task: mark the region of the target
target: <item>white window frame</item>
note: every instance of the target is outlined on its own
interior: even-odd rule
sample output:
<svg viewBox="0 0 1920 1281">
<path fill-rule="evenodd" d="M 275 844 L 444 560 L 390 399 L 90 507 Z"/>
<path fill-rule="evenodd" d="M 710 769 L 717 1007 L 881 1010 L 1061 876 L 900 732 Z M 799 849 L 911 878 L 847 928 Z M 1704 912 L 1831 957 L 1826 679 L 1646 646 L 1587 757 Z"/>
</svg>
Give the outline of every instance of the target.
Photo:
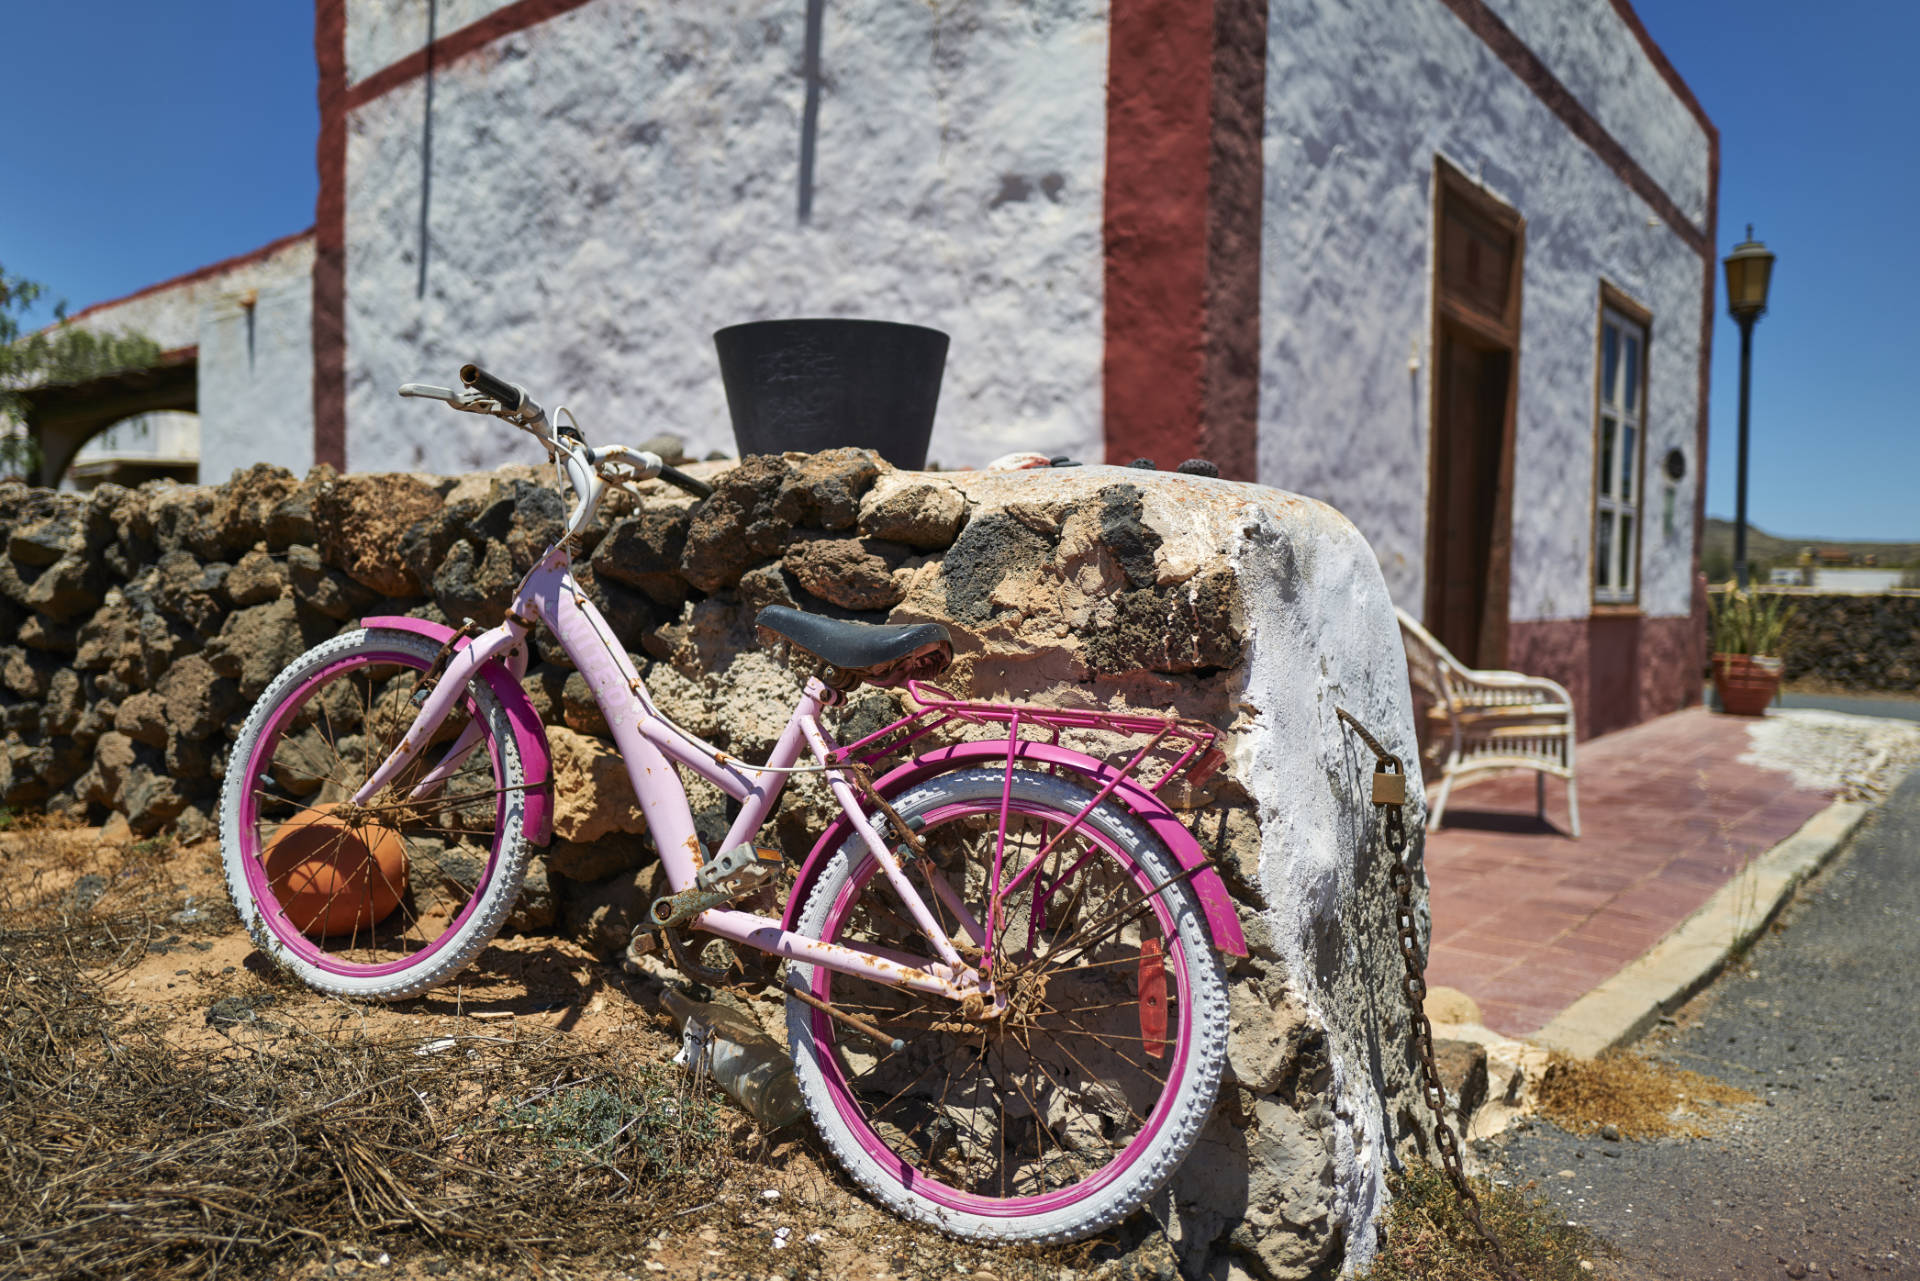
<svg viewBox="0 0 1920 1281">
<path fill-rule="evenodd" d="M 1602 301 L 1596 356 L 1596 402 L 1594 440 L 1595 473 L 1593 494 L 1592 599 L 1599 605 L 1634 605 L 1639 599 L 1640 548 L 1644 540 L 1644 468 L 1650 322 L 1625 310 L 1609 298 Z"/>
</svg>

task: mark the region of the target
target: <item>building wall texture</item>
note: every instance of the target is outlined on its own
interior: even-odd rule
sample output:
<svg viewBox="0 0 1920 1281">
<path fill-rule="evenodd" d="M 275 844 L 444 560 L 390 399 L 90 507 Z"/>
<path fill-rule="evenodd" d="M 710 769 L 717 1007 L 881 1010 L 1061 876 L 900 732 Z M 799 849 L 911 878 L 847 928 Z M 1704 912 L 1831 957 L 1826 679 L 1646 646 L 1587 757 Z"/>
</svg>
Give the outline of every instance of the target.
<svg viewBox="0 0 1920 1281">
<path fill-rule="evenodd" d="M 1325 498 L 1352 518 L 1377 549 L 1394 598 L 1415 612 L 1424 596 L 1432 349 L 1432 236 L 1435 157 L 1442 155 L 1527 219 L 1515 452 L 1511 618 L 1521 620 L 1585 617 L 1590 611 L 1596 329 L 1601 280 L 1608 280 L 1653 312 L 1646 454 L 1649 474 L 1668 448 L 1681 447 L 1691 464 L 1675 495 L 1675 526 L 1662 526 L 1658 488 L 1648 496 L 1641 607 L 1654 617 L 1690 614 L 1700 381 L 1701 258 L 1674 230 L 1655 223 L 1650 208 L 1446 7 L 1371 0 L 1348 6 L 1275 4 L 1267 69 L 1262 305 L 1260 479 Z M 1669 94 L 1644 106 L 1648 115 L 1674 114 Z"/>
<path fill-rule="evenodd" d="M 732 445 L 710 333 L 738 321 L 798 315 L 864 316 L 928 324 L 954 335 L 931 455 L 948 466 L 980 463 L 1017 447 L 1098 458 L 1101 440 L 1101 229 L 1106 13 L 1092 0 L 1054 0 L 1039 6 L 943 10 L 876 2 L 824 7 L 811 220 L 799 222 L 797 180 L 808 89 L 805 10 L 733 3 L 694 7 L 589 3 L 498 39 L 366 100 L 347 116 L 345 194 L 346 455 L 349 466 L 452 470 L 495 464 L 512 455 L 514 441 L 480 420 L 429 428 L 392 397 L 401 381 L 447 381 L 461 362 L 476 360 L 575 408 L 605 431 L 636 439 L 664 430 L 682 434 L 698 452 Z M 385 6 L 351 4 L 346 32 L 350 78 L 406 44 Z"/>
<path fill-rule="evenodd" d="M 251 308 L 229 293 L 204 306 L 199 321 L 199 392 L 201 427 L 200 481 L 221 483 L 238 470 L 264 462 L 302 473 L 314 463 L 312 422 L 311 245 L 308 240 L 303 271 L 256 288 Z"/>
</svg>

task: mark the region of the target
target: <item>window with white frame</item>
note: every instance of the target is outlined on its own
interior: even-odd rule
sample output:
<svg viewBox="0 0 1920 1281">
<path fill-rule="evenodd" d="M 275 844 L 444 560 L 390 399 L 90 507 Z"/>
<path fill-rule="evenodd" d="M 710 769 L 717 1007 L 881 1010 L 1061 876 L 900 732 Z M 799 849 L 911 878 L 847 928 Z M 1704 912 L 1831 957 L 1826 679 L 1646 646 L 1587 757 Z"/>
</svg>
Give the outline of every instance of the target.
<svg viewBox="0 0 1920 1281">
<path fill-rule="evenodd" d="M 1610 306 L 1602 308 L 1596 444 L 1594 571 L 1594 600 L 1599 603 L 1632 603 L 1637 600 L 1644 429 L 1647 325 Z"/>
</svg>

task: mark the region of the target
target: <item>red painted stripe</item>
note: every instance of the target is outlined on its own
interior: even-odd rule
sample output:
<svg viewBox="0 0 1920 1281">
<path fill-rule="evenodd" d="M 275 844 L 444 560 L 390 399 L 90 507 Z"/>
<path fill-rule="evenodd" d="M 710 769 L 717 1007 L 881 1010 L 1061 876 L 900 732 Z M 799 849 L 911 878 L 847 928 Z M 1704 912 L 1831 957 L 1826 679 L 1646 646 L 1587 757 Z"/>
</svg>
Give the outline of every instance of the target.
<svg viewBox="0 0 1920 1281">
<path fill-rule="evenodd" d="M 1263 139 L 1268 10 L 1266 0 L 1215 0 L 1212 64 L 1212 112 L 1208 185 L 1208 221 L 1205 308 L 1205 367 L 1199 456 L 1215 462 L 1226 479 L 1257 480 L 1262 225 L 1264 212 Z"/>
<path fill-rule="evenodd" d="M 1696 484 L 1692 565 L 1694 577 L 1698 578 L 1704 535 L 1709 427 L 1710 366 L 1715 319 L 1718 264 L 1711 251 L 1704 259 L 1701 326 L 1699 350 L 1696 450 L 1690 469 Z M 1709 125 L 1709 168 L 1707 240 L 1710 246 L 1717 245 L 1717 210 L 1720 158 L 1719 133 Z M 1706 624 L 1706 602 L 1702 593 L 1695 605 L 1696 622 L 1704 638 Z"/>
<path fill-rule="evenodd" d="M 353 110 L 425 74 L 429 61 L 437 67 L 476 51 L 501 38 L 579 8 L 590 0 L 517 0 L 387 66 L 349 87 L 346 97 L 347 110 Z"/>
<path fill-rule="evenodd" d="M 1624 182 L 1654 209 L 1655 213 L 1697 253 L 1711 260 L 1715 249 L 1708 233 L 1693 223 L 1658 184 L 1518 37 L 1480 0 L 1442 0 L 1451 11 L 1581 140 Z"/>
<path fill-rule="evenodd" d="M 230 257 L 149 286 L 115 299 L 95 303 L 67 317 L 69 324 L 100 312 L 159 292 L 193 283 L 266 258 L 314 234 L 314 229 L 310 228 L 277 239 L 250 251 Z"/>
<path fill-rule="evenodd" d="M 1103 232 L 1105 268 L 1103 395 L 1107 461 L 1124 464 L 1142 456 L 1169 467 L 1198 452 L 1203 418 L 1208 171 L 1211 141 L 1212 6 L 1183 0 L 1112 0 L 1110 21 Z"/>
<path fill-rule="evenodd" d="M 312 284 L 313 440 L 315 462 L 345 468 L 345 308 L 344 251 L 346 176 L 346 139 L 345 0 L 316 0 L 316 58 L 319 72 L 318 93 L 321 122 L 317 147 L 319 183 L 315 226 L 316 250 Z"/>
</svg>

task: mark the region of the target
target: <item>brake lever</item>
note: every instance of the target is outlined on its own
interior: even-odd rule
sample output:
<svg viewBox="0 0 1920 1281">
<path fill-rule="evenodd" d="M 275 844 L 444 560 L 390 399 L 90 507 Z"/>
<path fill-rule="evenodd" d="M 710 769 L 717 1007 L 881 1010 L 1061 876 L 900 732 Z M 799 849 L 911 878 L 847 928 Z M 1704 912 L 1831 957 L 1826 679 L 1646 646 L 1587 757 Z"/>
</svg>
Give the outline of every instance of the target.
<svg viewBox="0 0 1920 1281">
<path fill-rule="evenodd" d="M 399 388 L 398 394 L 405 398 L 424 398 L 442 401 L 454 409 L 469 412 L 493 414 L 499 412 L 500 406 L 497 402 L 472 389 L 455 390 L 431 385 L 416 383 L 406 383 Z"/>
</svg>

